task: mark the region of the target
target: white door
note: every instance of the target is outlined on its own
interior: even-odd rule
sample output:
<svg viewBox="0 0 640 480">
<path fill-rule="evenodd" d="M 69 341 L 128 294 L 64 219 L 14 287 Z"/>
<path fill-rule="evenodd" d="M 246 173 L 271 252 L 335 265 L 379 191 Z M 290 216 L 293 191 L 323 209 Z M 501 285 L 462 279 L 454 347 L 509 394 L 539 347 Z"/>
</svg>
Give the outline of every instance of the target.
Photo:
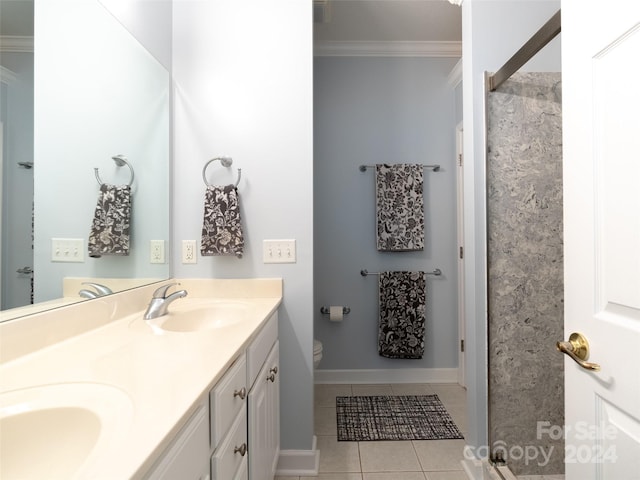
<svg viewBox="0 0 640 480">
<path fill-rule="evenodd" d="M 562 0 L 563 133 L 565 229 L 565 337 L 574 332 L 582 333 L 590 344 L 590 357 L 586 360 L 600 365 L 600 371 L 587 371 L 567 356 L 565 362 L 566 479 L 571 480 L 619 480 L 640 479 L 640 310 L 640 0 Z"/>
</svg>

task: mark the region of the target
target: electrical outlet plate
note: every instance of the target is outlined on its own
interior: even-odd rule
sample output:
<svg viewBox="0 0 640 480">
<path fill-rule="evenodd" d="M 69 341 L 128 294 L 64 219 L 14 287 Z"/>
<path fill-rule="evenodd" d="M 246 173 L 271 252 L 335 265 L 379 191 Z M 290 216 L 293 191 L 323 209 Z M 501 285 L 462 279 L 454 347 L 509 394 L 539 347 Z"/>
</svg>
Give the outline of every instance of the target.
<svg viewBox="0 0 640 480">
<path fill-rule="evenodd" d="M 80 263 L 84 262 L 84 239 L 56 238 L 51 238 L 51 258 L 52 262 L 71 262 Z"/>
<path fill-rule="evenodd" d="M 274 240 L 268 239 L 270 240 L 263 240 L 263 263 L 296 263 L 296 243 L 295 239 L 288 239 Z"/>
<path fill-rule="evenodd" d="M 197 253 L 196 240 L 182 240 L 182 264 L 193 264 L 197 263 Z"/>
<path fill-rule="evenodd" d="M 150 240 L 150 264 L 165 264 L 165 244 L 164 240 Z"/>
</svg>

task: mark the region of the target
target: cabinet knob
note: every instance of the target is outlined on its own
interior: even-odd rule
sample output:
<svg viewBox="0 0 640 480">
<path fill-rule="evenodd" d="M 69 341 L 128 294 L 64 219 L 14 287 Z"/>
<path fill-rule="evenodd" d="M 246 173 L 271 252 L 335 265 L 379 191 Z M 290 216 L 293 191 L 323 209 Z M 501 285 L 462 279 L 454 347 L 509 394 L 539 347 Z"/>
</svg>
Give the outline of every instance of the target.
<svg viewBox="0 0 640 480">
<path fill-rule="evenodd" d="M 241 456 L 245 456 L 245 455 L 247 452 L 247 447 L 246 443 L 244 443 L 239 447 L 236 446 L 234 449 L 234 454 L 236 453 L 240 453 Z"/>
<path fill-rule="evenodd" d="M 279 373 L 278 372 L 278 368 L 279 367 L 275 366 L 270 369 L 270 373 L 275 374 Z"/>
<path fill-rule="evenodd" d="M 246 388 L 244 387 L 239 390 L 235 390 L 233 396 L 236 397 L 240 397 L 240 399 L 244 400 L 246 397 Z"/>
<path fill-rule="evenodd" d="M 267 381 L 275 382 L 275 375 L 273 372 L 267 377 Z"/>
</svg>

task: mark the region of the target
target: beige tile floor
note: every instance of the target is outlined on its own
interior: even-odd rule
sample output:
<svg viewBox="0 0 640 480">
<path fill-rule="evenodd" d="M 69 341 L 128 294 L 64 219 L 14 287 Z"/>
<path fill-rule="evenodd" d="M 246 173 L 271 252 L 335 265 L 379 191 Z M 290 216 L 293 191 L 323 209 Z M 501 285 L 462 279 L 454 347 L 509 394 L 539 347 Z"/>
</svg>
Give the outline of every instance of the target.
<svg viewBox="0 0 640 480">
<path fill-rule="evenodd" d="M 360 442 L 337 442 L 335 397 L 354 395 L 420 395 L 437 394 L 464 436 L 467 430 L 466 411 L 466 392 L 461 386 L 450 384 L 395 384 L 391 385 L 315 385 L 315 431 L 320 457 L 319 475 L 311 477 L 275 477 L 278 480 L 468 480 L 462 468 L 464 440 L 392 441 Z"/>
</svg>

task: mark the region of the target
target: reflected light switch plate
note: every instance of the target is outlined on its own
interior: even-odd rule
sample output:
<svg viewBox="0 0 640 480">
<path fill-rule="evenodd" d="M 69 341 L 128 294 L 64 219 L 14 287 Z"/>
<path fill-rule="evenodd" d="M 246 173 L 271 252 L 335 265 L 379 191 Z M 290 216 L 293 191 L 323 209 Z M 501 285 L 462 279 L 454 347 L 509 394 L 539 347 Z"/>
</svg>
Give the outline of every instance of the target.
<svg viewBox="0 0 640 480">
<path fill-rule="evenodd" d="M 52 252 L 51 257 L 52 262 L 73 262 L 80 263 L 84 262 L 84 239 L 52 238 L 51 245 Z"/>
</svg>

